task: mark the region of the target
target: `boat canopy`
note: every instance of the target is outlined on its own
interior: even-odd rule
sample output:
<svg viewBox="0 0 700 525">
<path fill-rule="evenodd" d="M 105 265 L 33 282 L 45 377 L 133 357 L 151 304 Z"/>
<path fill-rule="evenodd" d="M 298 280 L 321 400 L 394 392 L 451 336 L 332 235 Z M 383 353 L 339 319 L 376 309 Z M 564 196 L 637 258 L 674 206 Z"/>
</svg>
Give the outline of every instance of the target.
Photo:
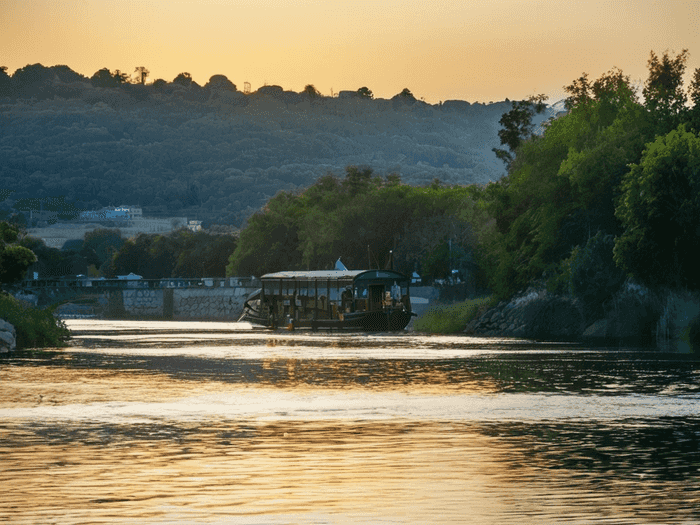
<svg viewBox="0 0 700 525">
<path fill-rule="evenodd" d="M 400 281 L 408 279 L 408 277 L 398 272 L 391 270 L 328 270 L 326 271 L 286 271 L 266 274 L 261 277 L 261 281 L 276 281 L 283 280 L 287 281 L 291 280 L 300 281 L 367 281 L 389 279 Z"/>
</svg>

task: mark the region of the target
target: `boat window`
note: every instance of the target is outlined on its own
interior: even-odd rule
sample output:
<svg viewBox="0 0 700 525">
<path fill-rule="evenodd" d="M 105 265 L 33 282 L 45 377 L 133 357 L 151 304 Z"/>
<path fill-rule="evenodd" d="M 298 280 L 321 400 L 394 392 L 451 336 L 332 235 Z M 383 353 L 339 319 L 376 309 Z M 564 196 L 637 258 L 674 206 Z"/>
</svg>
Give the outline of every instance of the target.
<svg viewBox="0 0 700 525">
<path fill-rule="evenodd" d="M 330 300 L 333 301 L 337 301 L 339 298 L 339 292 L 337 286 L 336 288 L 336 283 L 331 283 L 330 296 Z"/>
<path fill-rule="evenodd" d="M 358 299 L 366 299 L 368 295 L 368 289 L 366 285 L 358 285 L 355 289 L 355 298 Z"/>
</svg>

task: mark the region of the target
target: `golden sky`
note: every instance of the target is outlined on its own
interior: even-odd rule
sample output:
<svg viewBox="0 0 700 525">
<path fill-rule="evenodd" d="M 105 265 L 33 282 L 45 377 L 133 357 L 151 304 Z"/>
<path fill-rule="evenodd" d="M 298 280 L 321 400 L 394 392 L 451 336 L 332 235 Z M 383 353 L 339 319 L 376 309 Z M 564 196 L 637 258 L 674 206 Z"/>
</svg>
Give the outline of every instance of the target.
<svg viewBox="0 0 700 525">
<path fill-rule="evenodd" d="M 377 97 L 389 98 L 406 87 L 430 103 L 451 99 L 486 102 L 546 93 L 554 101 L 564 96 L 561 88 L 586 71 L 593 80 L 616 65 L 641 84 L 646 77 L 646 65 L 651 49 L 656 52 L 689 50 L 688 72 L 700 66 L 700 0 L 570 0 L 301 0 L 0 0 L 0 62 L 11 73 L 27 64 L 66 65 L 88 77 L 103 67 L 132 74 L 137 65 L 149 68 L 152 80 L 160 78 L 170 81 L 180 72 L 189 72 L 201 86 L 214 74 L 224 74 L 241 89 L 247 80 L 254 90 L 267 83 L 298 91 L 311 82 L 324 94 L 368 86 Z"/>
</svg>

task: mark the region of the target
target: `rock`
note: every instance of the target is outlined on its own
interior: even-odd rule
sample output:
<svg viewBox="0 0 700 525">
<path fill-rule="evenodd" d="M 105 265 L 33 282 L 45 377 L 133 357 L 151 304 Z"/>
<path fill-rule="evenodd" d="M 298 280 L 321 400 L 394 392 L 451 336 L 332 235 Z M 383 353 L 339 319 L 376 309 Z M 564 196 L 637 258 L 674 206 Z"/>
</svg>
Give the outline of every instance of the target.
<svg viewBox="0 0 700 525">
<path fill-rule="evenodd" d="M 529 303 L 527 307 L 526 318 L 529 317 L 530 322 L 526 322 L 530 337 L 540 339 L 555 340 L 560 339 L 569 340 L 579 338 L 583 331 L 584 320 L 582 311 L 577 302 L 567 297 L 544 295 Z"/>
<path fill-rule="evenodd" d="M 16 332 L 14 326 L 2 319 L 0 319 L 0 353 L 8 352 L 16 350 Z"/>
<path fill-rule="evenodd" d="M 604 339 L 607 337 L 608 325 L 609 323 L 607 319 L 599 319 L 583 331 L 582 337 L 586 339 Z"/>
</svg>

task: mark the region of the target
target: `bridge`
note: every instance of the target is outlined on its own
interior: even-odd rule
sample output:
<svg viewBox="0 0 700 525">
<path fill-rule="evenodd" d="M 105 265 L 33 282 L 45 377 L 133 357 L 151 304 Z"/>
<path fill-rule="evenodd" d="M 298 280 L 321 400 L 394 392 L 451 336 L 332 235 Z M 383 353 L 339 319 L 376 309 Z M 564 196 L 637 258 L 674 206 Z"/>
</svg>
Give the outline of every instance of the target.
<svg viewBox="0 0 700 525">
<path fill-rule="evenodd" d="M 254 277 L 206 278 L 189 279 L 173 278 L 150 280 L 137 278 L 117 279 L 99 279 L 77 277 L 73 278 L 25 280 L 21 283 L 22 297 L 33 297 L 38 307 L 60 304 L 83 305 L 82 311 L 92 311 L 94 316 L 108 318 L 136 318 L 141 317 L 186 320 L 236 320 L 242 311 L 245 298 L 260 287 L 260 281 Z M 60 316 L 71 317 L 69 306 L 61 306 L 58 311 Z"/>
</svg>

